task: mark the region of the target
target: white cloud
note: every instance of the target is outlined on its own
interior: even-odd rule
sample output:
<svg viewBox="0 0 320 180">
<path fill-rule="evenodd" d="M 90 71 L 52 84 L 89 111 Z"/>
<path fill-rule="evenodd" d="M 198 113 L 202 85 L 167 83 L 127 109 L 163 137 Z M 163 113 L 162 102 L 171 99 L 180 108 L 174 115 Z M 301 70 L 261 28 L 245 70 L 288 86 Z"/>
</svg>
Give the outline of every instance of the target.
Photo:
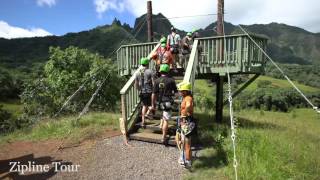
<svg viewBox="0 0 320 180">
<path fill-rule="evenodd" d="M 309 1 L 301 0 L 269 0 L 265 1 L 257 0 L 225 0 L 225 20 L 234 24 L 247 24 L 260 23 L 264 24 L 273 22 L 284 23 L 295 26 L 301 27 L 313 32 L 320 32 L 320 16 L 316 15 L 320 12 L 319 0 L 307 0 Z M 185 16 L 216 13 L 217 0 L 159 0 L 153 0 L 152 2 L 154 15 L 160 12 L 167 17 Z M 194 27 L 198 27 L 203 28 L 216 20 L 216 16 L 210 16 L 206 17 L 182 18 L 170 19 L 170 20 L 177 28 L 189 31 Z M 126 10 L 138 17 L 146 13 L 147 0 L 119 0 L 115 1 L 110 1 L 117 5 L 119 6 L 123 2 L 125 10 Z"/>
<path fill-rule="evenodd" d="M 96 12 L 98 13 L 98 17 L 101 18 L 104 13 L 109 10 L 114 10 L 120 13 L 124 11 L 125 7 L 125 4 L 123 2 L 119 2 L 119 0 L 94 0 L 94 4 L 96 8 Z"/>
<path fill-rule="evenodd" d="M 52 34 L 44 30 L 45 29 L 37 28 L 25 29 L 18 27 L 10 26 L 7 22 L 3 21 L 0 20 L 0 37 L 6 38 L 9 39 L 15 38 L 30 37 L 36 37 L 52 35 Z"/>
<path fill-rule="evenodd" d="M 37 5 L 40 6 L 45 6 L 46 5 L 50 7 L 55 5 L 56 4 L 56 0 L 37 0 Z"/>
</svg>

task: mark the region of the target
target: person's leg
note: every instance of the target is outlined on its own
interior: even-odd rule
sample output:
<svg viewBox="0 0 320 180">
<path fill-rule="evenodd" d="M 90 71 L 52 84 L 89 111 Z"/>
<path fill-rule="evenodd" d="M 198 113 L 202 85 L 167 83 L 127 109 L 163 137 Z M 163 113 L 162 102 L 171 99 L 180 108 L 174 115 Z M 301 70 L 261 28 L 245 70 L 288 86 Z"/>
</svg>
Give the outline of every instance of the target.
<svg viewBox="0 0 320 180">
<path fill-rule="evenodd" d="M 162 135 L 163 133 L 162 139 L 165 140 L 166 138 L 168 127 L 168 123 L 166 119 L 163 120 L 162 131 Z"/>
<path fill-rule="evenodd" d="M 184 69 L 185 64 L 184 66 L 185 56 L 186 55 L 182 55 L 181 53 L 179 60 L 179 63 L 182 69 L 183 67 Z"/>
<path fill-rule="evenodd" d="M 179 54 L 175 54 L 174 59 L 174 60 L 176 64 L 176 68 L 181 68 L 180 60 L 179 55 Z"/>
<path fill-rule="evenodd" d="M 163 111 L 163 119 L 162 117 L 163 121 L 162 130 L 162 136 L 163 134 L 162 139 L 165 140 L 166 140 L 166 137 L 168 129 L 168 120 L 170 120 L 171 116 L 171 112 L 169 111 Z"/>
<path fill-rule="evenodd" d="M 192 154 L 191 147 L 191 137 L 186 137 L 185 140 L 185 145 L 186 159 L 187 165 L 191 165 Z"/>
<path fill-rule="evenodd" d="M 142 125 L 145 125 L 145 115 L 147 110 L 147 106 L 143 105 L 142 110 L 142 115 L 141 120 L 142 118 Z"/>
<path fill-rule="evenodd" d="M 163 120 L 164 122 L 163 118 L 161 118 L 159 127 L 160 127 L 161 130 L 163 127 Z"/>
</svg>

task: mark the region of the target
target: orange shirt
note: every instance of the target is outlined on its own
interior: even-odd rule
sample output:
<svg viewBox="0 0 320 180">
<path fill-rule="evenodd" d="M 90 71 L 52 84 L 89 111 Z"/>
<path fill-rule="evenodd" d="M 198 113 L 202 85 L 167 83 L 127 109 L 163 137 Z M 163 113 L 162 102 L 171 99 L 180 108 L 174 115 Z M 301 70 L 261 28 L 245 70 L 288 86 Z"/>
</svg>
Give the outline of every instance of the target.
<svg viewBox="0 0 320 180">
<path fill-rule="evenodd" d="M 189 112 L 191 116 L 193 113 L 193 99 L 192 97 L 188 95 L 189 96 L 184 97 L 181 104 L 181 116 L 187 116 L 187 112 L 186 110 L 187 104 L 190 104 Z"/>
<path fill-rule="evenodd" d="M 173 60 L 171 52 L 162 47 L 159 47 L 156 52 L 154 52 L 153 56 L 152 54 L 152 59 L 155 60 L 157 65 L 161 65 L 159 64 L 161 63 L 160 56 L 163 55 L 162 64 L 173 64 Z"/>
</svg>

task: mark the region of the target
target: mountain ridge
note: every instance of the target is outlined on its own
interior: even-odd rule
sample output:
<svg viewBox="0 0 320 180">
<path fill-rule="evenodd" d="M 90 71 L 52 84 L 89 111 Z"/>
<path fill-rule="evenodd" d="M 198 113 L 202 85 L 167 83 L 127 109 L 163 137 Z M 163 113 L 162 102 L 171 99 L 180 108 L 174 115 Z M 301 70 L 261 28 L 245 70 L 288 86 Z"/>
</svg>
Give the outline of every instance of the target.
<svg viewBox="0 0 320 180">
<path fill-rule="evenodd" d="M 48 48 L 51 46 L 60 46 L 63 48 L 70 46 L 75 46 L 88 49 L 89 51 L 96 52 L 106 57 L 114 57 L 111 53 L 122 44 L 134 43 L 147 41 L 147 23 L 145 22 L 146 14 L 136 18 L 134 28 L 125 23 L 122 24 L 116 17 L 112 24 L 108 25 L 98 26 L 92 29 L 75 33 L 68 33 L 62 36 L 52 36 L 28 38 L 8 39 L 0 38 L 0 65 L 12 68 L 20 67 L 27 68 L 31 67 L 33 64 L 46 62 L 48 57 Z M 274 60 L 282 63 L 301 64 L 320 64 L 320 33 L 313 33 L 305 30 L 299 27 L 292 26 L 281 23 L 271 23 L 267 24 L 263 24 L 241 25 L 246 29 L 252 33 L 265 35 L 269 38 L 268 51 Z M 162 13 L 153 15 L 153 23 L 154 39 L 159 40 L 162 35 L 166 35 L 170 33 L 171 23 Z M 225 21 L 225 30 L 226 34 L 244 33 L 237 26 Z M 210 24 L 205 28 L 199 30 L 201 36 L 212 36 L 216 34 L 214 30 L 215 22 Z M 185 36 L 186 32 L 182 30 L 178 30 L 181 36 Z"/>
</svg>

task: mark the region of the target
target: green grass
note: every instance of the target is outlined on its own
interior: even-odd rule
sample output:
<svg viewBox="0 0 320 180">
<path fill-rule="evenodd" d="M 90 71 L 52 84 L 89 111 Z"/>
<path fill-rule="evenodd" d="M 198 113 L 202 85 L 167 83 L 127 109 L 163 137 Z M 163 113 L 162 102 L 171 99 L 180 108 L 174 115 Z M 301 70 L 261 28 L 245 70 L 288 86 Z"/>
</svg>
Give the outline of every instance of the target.
<svg viewBox="0 0 320 180">
<path fill-rule="evenodd" d="M 259 76 L 254 82 L 247 87 L 245 91 L 252 91 L 257 89 L 257 83 L 260 81 L 268 81 L 272 82 L 271 86 L 275 88 L 282 88 L 289 89 L 293 89 L 292 85 L 286 80 L 278 79 L 266 76 Z M 318 88 L 313 87 L 304 85 L 299 83 L 295 81 L 292 82 L 303 92 L 320 92 L 320 89 Z"/>
<path fill-rule="evenodd" d="M 107 129 L 118 130 L 119 126 L 119 120 L 120 115 L 112 113 L 107 113 L 93 112 L 86 115 L 82 117 L 77 125 L 74 125 L 75 116 L 64 117 L 57 119 L 48 119 L 44 120 L 37 124 L 33 127 L 15 131 L 7 135 L 0 136 L 0 143 L 10 142 L 20 140 L 27 140 L 34 141 L 39 140 L 56 139 L 60 139 L 67 138 L 71 141 L 79 141 L 90 138 L 98 136 Z"/>
<path fill-rule="evenodd" d="M 0 105 L 2 105 L 4 110 L 5 110 L 13 114 L 14 117 L 17 117 L 23 113 L 23 105 L 20 105 L 22 104 L 18 101 L 11 101 L 7 102 L 0 102 Z"/>
<path fill-rule="evenodd" d="M 256 110 L 244 110 L 235 113 L 238 120 L 237 134 L 236 143 L 237 143 L 236 152 L 238 164 L 238 173 L 239 179 L 320 179 L 320 158 L 319 154 L 320 144 L 320 116 L 310 109 L 296 109 L 290 113 L 272 112 L 268 112 Z M 201 156 L 195 159 L 193 163 L 192 173 L 188 173 L 185 179 L 234 179 L 233 158 L 232 144 L 230 138 L 229 118 L 225 116 L 225 123 L 221 124 L 214 123 L 213 115 L 206 115 L 198 112 L 197 116 L 200 122 L 199 127 L 199 133 L 200 139 L 207 147 L 201 152 Z"/>
<path fill-rule="evenodd" d="M 237 120 L 237 125 L 236 152 L 238 164 L 238 175 L 239 179 L 314 179 L 320 179 L 320 158 L 319 154 L 320 144 L 320 115 L 311 109 L 294 109 L 289 113 L 264 111 L 258 110 L 247 109 L 234 112 Z M 232 142 L 230 136 L 230 121 L 227 109 L 224 112 L 224 123 L 218 124 L 214 122 L 214 112 L 205 113 L 196 108 L 195 116 L 199 119 L 199 139 L 205 146 L 198 157 L 194 160 L 192 170 L 183 178 L 188 179 L 234 179 L 233 158 Z M 270 80 L 273 84 L 285 88 L 283 80 L 276 80 L 266 77 L 262 77 L 262 80 Z M 314 91 L 313 87 L 299 86 L 303 90 Z M 206 87 L 205 82 L 196 88 L 202 89 Z M 234 103 L 238 102 L 235 98 Z M 202 94 L 205 96 L 210 94 Z M 211 94 L 213 94 L 207 90 Z"/>
</svg>

